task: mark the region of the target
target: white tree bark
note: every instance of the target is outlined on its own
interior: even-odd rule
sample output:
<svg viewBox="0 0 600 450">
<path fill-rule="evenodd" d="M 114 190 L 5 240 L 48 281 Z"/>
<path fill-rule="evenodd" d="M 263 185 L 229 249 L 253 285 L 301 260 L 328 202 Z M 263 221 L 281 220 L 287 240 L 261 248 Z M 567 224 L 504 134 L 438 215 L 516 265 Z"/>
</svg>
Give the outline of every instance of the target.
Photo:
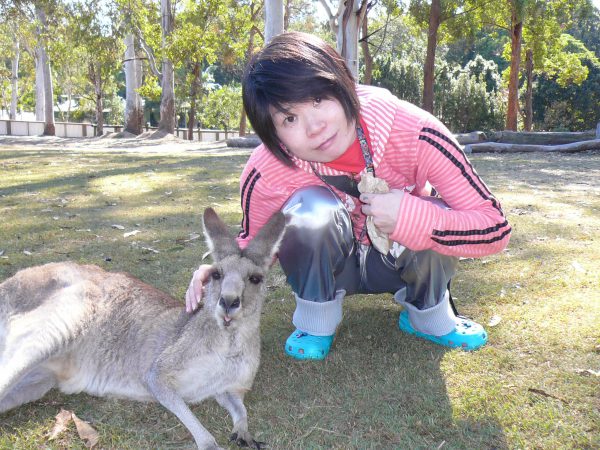
<svg viewBox="0 0 600 450">
<path fill-rule="evenodd" d="M 174 88 L 174 71 L 173 64 L 167 57 L 163 57 L 162 66 L 162 74 L 161 85 L 162 91 L 160 109 L 160 119 L 158 128 L 160 132 L 173 134 L 175 130 L 175 111 Z M 168 36 L 173 32 L 174 19 L 171 4 L 171 0 L 161 0 L 161 10 L 162 44 L 164 49 L 167 45 Z"/>
<path fill-rule="evenodd" d="M 143 109 L 142 98 L 136 90 L 140 88 L 142 81 L 142 67 L 141 62 L 136 56 L 134 35 L 130 33 L 125 38 L 125 64 L 124 62 L 126 85 L 126 100 L 124 124 L 125 131 L 138 135 L 141 134 L 143 125 Z"/>
<path fill-rule="evenodd" d="M 12 61 L 11 86 L 11 102 L 9 114 L 9 120 L 16 120 L 17 107 L 18 97 L 18 75 L 20 55 L 20 45 L 18 40 L 16 36 L 14 38 L 14 46 L 15 54 Z"/>
<path fill-rule="evenodd" d="M 35 48 L 35 90 L 36 94 L 35 109 L 35 116 L 37 121 L 45 121 L 44 104 L 44 81 L 43 58 L 43 51 L 42 47 L 38 44 Z"/>
<path fill-rule="evenodd" d="M 331 31 L 336 35 L 336 44 L 338 53 L 344 58 L 355 79 L 358 80 L 358 64 L 359 34 L 362 24 L 363 19 L 366 13 L 367 0 L 339 0 L 337 12 L 334 14 L 328 0 L 319 0 L 327 14 Z"/>
<path fill-rule="evenodd" d="M 55 135 L 55 127 L 53 105 L 53 90 L 50 63 L 44 44 L 42 36 L 42 30 L 45 30 L 47 26 L 45 11 L 40 6 L 36 4 L 35 9 L 36 17 L 39 22 L 37 29 L 38 35 L 38 47 L 40 51 L 40 62 L 42 67 L 44 92 L 44 119 L 45 123 L 44 128 L 44 135 Z"/>
<path fill-rule="evenodd" d="M 265 44 L 269 42 L 274 37 L 284 32 L 284 7 L 283 0 L 265 0 L 265 33 L 264 38 Z"/>
<path fill-rule="evenodd" d="M 341 23 L 337 28 L 337 49 L 346 62 L 355 79 L 358 80 L 358 47 L 359 31 L 361 27 L 361 21 L 359 15 L 361 0 L 348 0 L 345 2 L 340 2 L 339 17 L 341 17 Z"/>
</svg>

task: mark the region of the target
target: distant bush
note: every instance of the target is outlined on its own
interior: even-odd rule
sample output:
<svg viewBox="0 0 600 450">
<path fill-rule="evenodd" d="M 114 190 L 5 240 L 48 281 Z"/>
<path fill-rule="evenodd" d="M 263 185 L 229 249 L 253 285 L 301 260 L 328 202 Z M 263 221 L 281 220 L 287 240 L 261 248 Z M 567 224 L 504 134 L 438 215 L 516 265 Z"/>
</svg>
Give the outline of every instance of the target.
<svg viewBox="0 0 600 450">
<path fill-rule="evenodd" d="M 436 68 L 436 77 L 434 86 L 434 114 L 454 132 L 467 132 L 477 130 L 503 130 L 506 111 L 506 100 L 501 85 L 501 79 L 496 64 L 478 55 L 462 68 L 458 66 L 451 67 L 442 59 Z M 400 60 L 376 59 L 376 69 L 373 84 L 388 89 L 400 98 L 417 105 L 421 104 L 423 84 L 423 65 Z"/>
<path fill-rule="evenodd" d="M 501 87 L 501 80 L 496 64 L 477 55 L 474 59 L 466 64 L 464 68 L 443 66 L 437 76 L 435 86 L 435 113 L 453 132 L 467 132 L 477 130 L 496 130 L 503 129 L 506 115 L 506 100 Z"/>
<path fill-rule="evenodd" d="M 210 92 L 202 105 L 201 122 L 203 126 L 208 128 L 229 130 L 237 128 L 239 124 L 242 108 L 241 85 L 237 84 L 223 86 Z"/>
<path fill-rule="evenodd" d="M 393 59 L 390 57 L 383 57 L 381 58 L 376 58 L 374 62 L 375 67 L 372 85 L 379 86 L 388 89 L 399 98 L 407 101 L 416 105 L 420 105 L 422 96 L 423 84 L 423 65 L 415 62 L 409 62 L 404 59 Z"/>
</svg>

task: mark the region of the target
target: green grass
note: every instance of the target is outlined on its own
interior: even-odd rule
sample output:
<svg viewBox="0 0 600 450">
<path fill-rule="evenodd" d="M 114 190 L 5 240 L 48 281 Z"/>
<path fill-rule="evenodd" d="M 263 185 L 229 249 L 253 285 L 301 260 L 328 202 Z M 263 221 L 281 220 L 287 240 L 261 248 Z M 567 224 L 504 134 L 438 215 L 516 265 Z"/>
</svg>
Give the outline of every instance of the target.
<svg viewBox="0 0 600 450">
<path fill-rule="evenodd" d="M 262 362 L 253 390 L 247 397 L 250 426 L 259 438 L 277 449 L 587 449 L 600 448 L 600 378 L 585 370 L 600 371 L 600 153 L 565 154 L 475 155 L 472 163 L 500 200 L 515 231 L 506 252 L 478 260 L 464 259 L 452 288 L 459 310 L 486 325 L 493 316 L 501 316 L 501 323 L 489 328 L 490 343 L 475 353 L 453 352 L 398 332 L 396 322 L 400 310 L 389 295 L 357 296 L 348 299 L 331 355 L 325 362 L 293 362 L 283 354 L 283 343 L 290 331 L 294 301 L 278 267 L 272 271 L 262 325 Z M 201 237 L 201 211 L 212 205 L 236 231 L 241 218 L 237 182 L 247 155 L 239 152 L 158 154 L 66 150 L 62 151 L 7 148 L 0 151 L 0 281 L 9 277 L 19 269 L 51 261 L 72 260 L 129 272 L 182 300 L 193 271 L 206 249 Z M 69 397 L 54 391 L 41 400 L 0 416 L 0 449 L 85 448 L 73 426 L 54 442 L 46 439 L 61 408 L 71 410 L 98 430 L 101 449 L 189 449 L 194 442 L 176 418 L 157 405 L 79 395 Z M 210 400 L 192 408 L 222 446 L 226 446 L 231 424 L 228 415 Z M 127 237 L 123 234 L 136 230 L 140 233 Z"/>
</svg>

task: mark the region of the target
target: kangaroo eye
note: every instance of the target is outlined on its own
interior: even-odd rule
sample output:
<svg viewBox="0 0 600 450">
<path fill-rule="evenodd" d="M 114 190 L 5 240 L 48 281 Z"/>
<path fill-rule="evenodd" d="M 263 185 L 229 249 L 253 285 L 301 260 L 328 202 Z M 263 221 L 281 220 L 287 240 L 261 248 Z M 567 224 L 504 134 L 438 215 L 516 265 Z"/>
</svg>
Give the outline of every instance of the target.
<svg viewBox="0 0 600 450">
<path fill-rule="evenodd" d="M 212 280 L 219 280 L 221 279 L 221 275 L 219 271 L 216 270 L 211 273 Z"/>
<path fill-rule="evenodd" d="M 262 282 L 263 278 L 261 275 L 252 275 L 249 277 L 249 281 L 253 284 L 258 284 Z"/>
</svg>

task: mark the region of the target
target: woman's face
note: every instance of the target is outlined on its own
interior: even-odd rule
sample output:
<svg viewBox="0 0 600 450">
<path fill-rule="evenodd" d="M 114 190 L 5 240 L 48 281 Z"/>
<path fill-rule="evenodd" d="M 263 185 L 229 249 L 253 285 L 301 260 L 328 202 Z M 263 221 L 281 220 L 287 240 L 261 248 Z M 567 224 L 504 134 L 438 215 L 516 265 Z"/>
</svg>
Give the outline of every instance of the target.
<svg viewBox="0 0 600 450">
<path fill-rule="evenodd" d="M 343 154 L 356 138 L 355 121 L 348 122 L 342 105 L 337 99 L 333 98 L 326 99 L 317 99 L 305 102 L 285 105 L 286 112 L 279 111 L 271 106 L 270 113 L 279 139 L 291 154 L 303 160 L 318 162 L 331 162 Z"/>
</svg>

